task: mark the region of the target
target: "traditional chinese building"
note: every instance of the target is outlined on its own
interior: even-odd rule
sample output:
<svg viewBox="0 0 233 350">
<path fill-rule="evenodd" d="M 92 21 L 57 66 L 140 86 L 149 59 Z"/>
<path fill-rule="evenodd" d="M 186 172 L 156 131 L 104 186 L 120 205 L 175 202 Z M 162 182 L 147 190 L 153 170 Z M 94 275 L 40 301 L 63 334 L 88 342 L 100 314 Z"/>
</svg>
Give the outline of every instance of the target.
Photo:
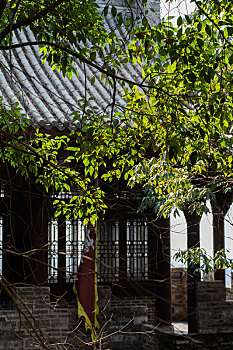
<svg viewBox="0 0 233 350">
<path fill-rule="evenodd" d="M 58 348 L 58 342 L 66 346 L 76 346 L 84 339 L 82 326 L 75 317 L 75 299 L 72 289 L 80 260 L 85 236 L 85 229 L 80 219 L 67 219 L 62 215 L 55 219 L 53 206 L 54 194 L 49 195 L 31 179 L 20 176 L 8 164 L 2 164 L 1 169 L 0 216 L 0 257 L 1 285 L 0 348 L 18 349 L 16 344 L 20 344 L 27 349 L 44 348 Z M 103 221 L 98 223 L 98 285 L 101 332 L 103 348 L 120 349 L 143 349 L 156 348 L 155 328 L 171 329 L 170 235 L 170 226 L 169 219 L 158 218 L 153 212 L 138 213 L 141 196 L 140 187 L 132 193 L 123 181 L 115 181 L 105 190 L 108 198 L 108 209 Z M 101 74 L 93 68 L 77 62 L 79 77 L 63 78 L 59 72 L 53 71 L 47 63 L 42 64 L 38 46 L 28 46 L 1 53 L 0 66 L 0 94 L 3 98 L 2 102 L 10 107 L 17 101 L 30 121 L 30 127 L 56 136 L 68 133 L 81 127 L 78 121 L 73 123 L 71 113 L 81 106 L 84 98 L 92 107 L 97 103 L 99 109 L 109 111 L 112 107 L 112 91 L 101 79 Z M 196 286 L 199 276 L 193 276 L 193 272 L 189 268 L 187 277 L 188 291 L 188 308 L 189 330 L 193 332 L 201 331 L 202 323 L 198 321 L 198 311 Z M 188 226 L 188 247 L 198 246 L 200 240 L 199 233 L 200 218 L 190 214 L 186 211 L 185 215 Z M 223 213 L 213 203 L 215 226 L 215 249 L 224 247 Z M 135 82 L 140 74 L 139 67 L 132 65 L 121 70 L 120 75 Z M 18 43 L 34 41 L 33 33 L 25 29 L 15 33 L 14 41 Z M 160 0 L 154 0 L 148 5 L 156 11 L 150 13 L 150 21 L 158 22 L 160 15 Z M 115 25 L 117 34 L 126 40 L 124 30 L 118 28 L 110 15 L 105 24 L 112 29 Z M 111 1 L 126 15 L 130 15 L 121 1 Z M 225 310 L 224 290 L 220 282 L 218 290 L 221 296 L 222 310 Z M 121 108 L 121 87 L 117 86 L 116 99 L 119 103 L 114 109 Z M 58 194 L 65 200 L 69 199 L 72 193 L 67 192 Z M 216 279 L 223 279 L 223 271 L 216 273 Z M 95 74 L 95 83 L 91 84 L 90 78 Z M 201 295 L 205 295 L 206 289 L 202 289 Z M 101 7 L 107 2 L 99 1 Z M 133 337 L 128 334 L 136 331 Z M 231 202 L 231 197 L 224 208 Z M 226 324 L 224 330 L 229 329 Z"/>
</svg>

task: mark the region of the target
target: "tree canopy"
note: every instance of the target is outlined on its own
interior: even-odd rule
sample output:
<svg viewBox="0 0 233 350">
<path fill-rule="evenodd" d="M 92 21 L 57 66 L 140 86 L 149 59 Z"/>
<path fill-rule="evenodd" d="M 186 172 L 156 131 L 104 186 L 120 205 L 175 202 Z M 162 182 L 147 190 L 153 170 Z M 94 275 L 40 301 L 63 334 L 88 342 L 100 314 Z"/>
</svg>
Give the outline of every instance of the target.
<svg viewBox="0 0 233 350">
<path fill-rule="evenodd" d="M 0 50 L 9 51 L 22 46 L 39 44 L 43 61 L 47 60 L 52 70 L 57 69 L 72 79 L 72 74 L 78 74 L 75 65 L 76 59 L 101 71 L 103 81 L 113 90 L 113 107 L 116 82 L 122 85 L 125 107 L 116 113 L 112 107 L 111 113 L 99 115 L 88 105 L 88 101 L 83 101 L 84 127 L 67 135 L 53 137 L 38 131 L 27 135 L 28 121 L 17 105 L 9 110 L 1 103 L 1 138 L 2 142 L 1 159 L 19 170 L 23 176 L 33 176 L 36 182 L 44 185 L 47 191 L 61 192 L 73 188 L 78 191 L 68 205 L 57 199 L 57 216 L 61 211 L 68 216 L 72 213 L 80 217 L 91 217 L 93 222 L 97 219 L 97 212 L 105 211 L 104 193 L 96 181 L 111 182 L 115 178 L 123 178 L 131 184 L 142 183 L 146 193 L 140 208 L 152 207 L 167 216 L 174 207 L 182 208 L 186 203 L 190 203 L 190 208 L 200 213 L 207 210 L 205 200 L 214 197 L 217 190 L 232 191 L 232 86 L 233 78 L 231 66 L 233 62 L 232 36 L 233 30 L 232 3 L 228 0 L 220 1 L 210 0 L 202 1 L 192 0 L 197 7 L 192 14 L 179 17 L 175 26 L 169 17 L 153 27 L 147 19 L 149 9 L 145 1 L 137 2 L 139 13 L 133 11 L 134 1 L 125 2 L 132 16 L 125 18 L 123 13 L 109 3 L 100 11 L 96 1 L 0 1 Z M 118 74 L 118 67 L 136 64 L 141 65 L 141 77 L 136 81 L 129 81 Z M 105 26 L 105 18 L 111 14 L 118 26 L 127 28 L 128 41 L 123 42 L 117 38 L 114 28 L 110 33 Z M 35 42 L 28 42 L 15 45 L 13 40 L 14 32 L 28 26 L 35 36 Z M 60 163 L 57 156 L 62 149 L 67 156 Z M 74 121 L 81 115 L 78 111 L 73 113 Z M 102 57 L 105 63 L 98 65 L 98 57 Z"/>
<path fill-rule="evenodd" d="M 148 195 L 144 201 L 143 206 L 148 206 L 154 202 L 165 214 L 170 212 L 174 206 L 181 208 L 187 203 L 191 205 L 191 210 L 206 211 L 205 200 L 215 196 L 215 191 L 231 191 L 232 173 L 232 66 L 233 61 L 232 40 L 233 29 L 231 12 L 232 4 L 227 1 L 194 1 L 197 9 L 190 15 L 178 18 L 175 26 L 169 21 L 164 20 L 154 29 L 146 31 L 140 42 L 140 49 L 144 56 L 143 74 L 146 79 L 150 79 L 148 85 L 152 87 L 145 96 L 138 92 L 128 101 L 133 110 L 134 100 L 139 101 L 139 110 L 144 115 L 154 137 L 152 147 L 158 156 L 145 160 L 135 168 L 135 176 L 132 181 L 145 182 Z M 156 57 L 155 62 L 151 62 L 151 57 Z"/>
</svg>

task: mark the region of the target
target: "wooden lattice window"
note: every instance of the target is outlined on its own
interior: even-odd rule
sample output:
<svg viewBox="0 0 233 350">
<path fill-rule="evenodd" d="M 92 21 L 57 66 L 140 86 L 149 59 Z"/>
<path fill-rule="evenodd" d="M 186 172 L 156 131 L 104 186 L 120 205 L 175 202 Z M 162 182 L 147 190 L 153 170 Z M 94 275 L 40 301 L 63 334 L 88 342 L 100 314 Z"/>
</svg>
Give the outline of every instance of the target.
<svg viewBox="0 0 233 350">
<path fill-rule="evenodd" d="M 48 230 L 48 283 L 57 283 L 59 276 L 59 271 L 63 270 L 63 276 L 65 273 L 65 279 L 67 283 L 73 282 L 77 273 L 78 267 L 81 259 L 82 249 L 85 237 L 85 229 L 80 219 L 72 220 L 65 220 L 61 218 L 59 219 L 51 219 L 49 223 Z"/>
<path fill-rule="evenodd" d="M 53 218 L 49 221 L 48 232 L 48 282 L 51 283 L 57 283 L 58 281 L 58 220 Z"/>
<path fill-rule="evenodd" d="M 126 238 L 127 262 L 127 277 L 132 278 L 139 280 L 144 280 L 148 278 L 148 228 L 145 222 L 140 219 L 135 220 L 127 221 Z"/>
<path fill-rule="evenodd" d="M 148 228 L 145 221 L 141 219 L 132 219 L 126 218 L 124 221 L 119 219 L 113 220 L 107 220 L 99 226 L 97 238 L 98 274 L 98 282 L 105 283 L 110 283 L 128 279 L 144 281 L 148 279 Z M 85 238 L 85 228 L 80 219 L 71 220 L 59 219 L 51 219 L 49 223 L 48 242 L 48 283 L 58 283 L 60 270 L 62 270 L 63 279 L 68 283 L 73 282 L 76 276 L 82 253 L 83 246 Z"/>
<path fill-rule="evenodd" d="M 97 240 L 98 244 L 98 282 L 110 282 L 119 280 L 119 243 L 119 221 L 113 221 L 115 222 L 105 223 L 101 226 L 99 231 Z"/>
<path fill-rule="evenodd" d="M 110 220 L 105 222 L 101 227 L 98 234 L 98 282 L 111 282 L 130 279 L 133 280 L 148 280 L 148 228 L 145 221 L 141 219 L 128 219 L 122 220 Z"/>
<path fill-rule="evenodd" d="M 78 267 L 80 263 L 85 236 L 85 228 L 81 220 L 67 220 L 66 223 L 66 282 L 73 282 L 75 278 L 77 273 Z"/>
</svg>

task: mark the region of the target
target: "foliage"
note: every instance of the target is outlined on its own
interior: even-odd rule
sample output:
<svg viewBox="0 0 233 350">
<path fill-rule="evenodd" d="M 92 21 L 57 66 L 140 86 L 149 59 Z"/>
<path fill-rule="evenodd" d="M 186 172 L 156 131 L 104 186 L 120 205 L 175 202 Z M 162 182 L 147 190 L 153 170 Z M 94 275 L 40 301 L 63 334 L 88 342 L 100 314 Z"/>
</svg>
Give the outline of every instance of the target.
<svg viewBox="0 0 233 350">
<path fill-rule="evenodd" d="M 188 263 L 190 268 L 196 273 L 201 271 L 207 274 L 215 269 L 224 269 L 229 268 L 233 269 L 233 259 L 229 259 L 227 256 L 227 252 L 223 249 L 219 250 L 215 253 L 213 258 L 207 254 L 205 249 L 201 248 L 195 248 L 193 249 L 189 249 L 184 251 L 180 251 L 175 254 L 174 257 L 175 260 L 184 263 L 182 264 Z"/>
<path fill-rule="evenodd" d="M 84 225 L 90 219 L 93 224 L 97 220 L 99 213 L 104 213 L 106 206 L 104 202 L 104 193 L 98 183 L 106 181 L 110 182 L 115 178 L 120 179 L 123 173 L 128 176 L 127 172 L 132 173 L 132 167 L 138 160 L 137 148 L 140 152 L 140 158 L 146 151 L 146 145 L 139 147 L 140 137 L 134 133 L 134 129 L 125 127 L 126 118 L 121 120 L 117 119 L 107 122 L 108 116 L 103 120 L 97 117 L 94 113 L 89 116 L 89 122 L 85 126 L 85 131 L 81 130 L 73 132 L 68 136 L 55 136 L 37 131 L 26 134 L 28 121 L 21 113 L 17 104 L 10 110 L 1 106 L 2 142 L 2 147 L 0 151 L 0 156 L 3 162 L 9 164 L 23 176 L 29 177 L 44 187 L 47 192 L 51 191 L 55 194 L 66 192 L 75 193 L 68 202 L 58 198 L 53 202 L 57 209 L 55 216 L 62 214 L 69 218 L 70 216 L 84 218 Z M 60 156 L 62 153 L 62 162 Z"/>
<path fill-rule="evenodd" d="M 137 44 L 137 52 L 133 56 L 140 62 L 144 61 L 143 70 L 143 76 L 151 88 L 143 96 L 140 90 L 128 91 L 128 105 L 133 115 L 136 106 L 137 112 L 144 116 L 144 124 L 150 126 L 153 137 L 152 148 L 156 155 L 146 159 L 135 167 L 135 175 L 131 178 L 132 183 L 144 183 L 148 196 L 144 202 L 143 209 L 151 203 L 166 215 L 176 206 L 182 209 L 185 204 L 189 204 L 192 210 L 196 210 L 200 214 L 208 209 L 205 205 L 205 199 L 214 198 L 216 189 L 231 192 L 232 164 L 232 69 L 233 55 L 232 38 L 233 28 L 230 2 L 202 1 L 193 1 L 196 5 L 196 11 L 189 16 L 179 17 L 175 26 L 169 21 L 164 20 L 156 27 L 151 29 L 143 28 L 143 36 L 139 40 L 136 32 L 132 46 Z"/>
<path fill-rule="evenodd" d="M 23 176 L 32 178 L 35 182 L 43 185 L 47 191 L 51 191 L 55 194 L 66 191 L 76 193 L 69 203 L 57 198 L 54 203 L 57 208 L 56 216 L 62 213 L 67 217 L 85 217 L 84 224 L 90 219 L 93 224 L 96 220 L 99 212 L 103 213 L 106 207 L 103 201 L 104 194 L 98 185 L 100 170 L 106 168 L 106 172 L 101 170 L 102 178 L 111 182 L 113 177 L 120 178 L 124 170 L 134 166 L 136 155 L 134 147 L 137 141 L 132 130 L 124 127 L 124 123 L 130 121 L 127 117 L 111 114 L 111 118 L 99 111 L 97 107 L 91 108 L 86 100 L 81 100 L 82 106 L 81 111 L 73 112 L 73 122 L 78 120 L 81 125 L 81 129 L 68 135 L 53 137 L 49 134 L 31 130 L 27 116 L 23 115 L 17 103 L 10 109 L 2 103 L 0 113 L 2 147 L 0 153 L 2 161 L 11 165 Z M 110 86 L 115 86 L 115 68 L 122 65 L 121 58 L 122 49 L 125 45 L 122 38 L 117 40 L 115 30 L 109 31 L 109 27 L 106 28 L 106 17 L 113 16 L 118 27 L 123 25 L 123 13 L 114 7 L 107 4 L 101 14 L 96 1 L 92 0 L 84 1 L 26 1 L 22 0 L 17 2 L 2 0 L 0 4 L 0 50 L 5 50 L 38 44 L 40 45 L 41 58 L 43 62 L 47 61 L 50 65 L 52 70 L 56 69 L 71 79 L 73 73 L 78 75 L 76 63 L 77 59 L 85 64 L 89 64 L 102 71 L 102 77 Z M 37 40 L 14 44 L 14 31 L 29 27 Z M 129 31 L 139 18 L 133 11 L 131 16 L 127 18 L 124 25 Z M 132 1 L 128 1 L 126 5 L 130 8 Z M 95 75 L 90 82 L 94 83 Z M 103 62 L 98 67 L 98 61 Z M 58 158 L 62 155 L 63 161 Z M 129 156 L 129 150 L 133 148 Z"/>
<path fill-rule="evenodd" d="M 74 135 L 67 136 L 61 139 L 38 133 L 34 134 L 27 150 L 28 139 L 24 142 L 13 133 L 14 142 L 4 152 L 4 161 L 13 160 L 12 152 L 21 152 L 15 159 L 13 166 L 21 170 L 20 164 L 27 165 L 27 170 L 23 167 L 22 174 L 28 175 L 32 173 L 47 190 L 60 191 L 74 187 L 78 194 L 73 200 L 73 206 L 65 209 L 68 217 L 76 204 L 78 208 L 77 216 L 88 216 L 92 213 L 104 210 L 103 192 L 95 187 L 98 180 L 111 182 L 115 178 L 130 179 L 130 184 L 143 183 L 146 194 L 141 207 L 142 211 L 149 206 L 167 216 L 175 206 L 181 209 L 188 203 L 191 211 L 196 211 L 200 214 L 208 210 L 205 203 L 206 199 L 214 198 L 216 190 L 231 191 L 232 165 L 232 68 L 233 59 L 232 38 L 233 28 L 230 2 L 226 0 L 219 2 L 210 0 L 201 2 L 194 0 L 197 9 L 193 14 L 178 18 L 177 25 L 173 25 L 169 19 L 164 19 L 155 27 L 150 26 L 145 15 L 140 23 L 137 18 L 132 17 L 124 24 L 129 31 L 130 42 L 127 46 L 117 39 L 113 29 L 109 34 L 104 25 L 104 18 L 110 14 L 115 18 L 119 26 L 123 25 L 122 14 L 114 7 L 106 6 L 101 16 L 95 1 L 69 1 L 45 2 L 41 0 L 39 4 L 42 11 L 38 11 L 38 3 L 33 1 L 1 2 L 1 29 L 0 38 L 2 50 L 9 49 L 12 42 L 12 33 L 18 28 L 29 26 L 34 33 L 41 47 L 42 59 L 48 61 L 52 69 L 62 70 L 63 75 L 77 73 L 74 63 L 77 58 L 86 64 L 93 65 L 101 71 L 102 76 L 115 92 L 116 80 L 121 82 L 125 89 L 123 97 L 126 102 L 126 109 L 115 115 L 113 109 L 110 116 L 90 109 L 87 101 L 83 101 L 83 111 L 81 125 L 86 127 L 75 133 L 75 141 L 71 141 Z M 142 81 L 131 82 L 117 75 L 115 70 L 123 64 L 140 64 L 142 71 Z M 63 164 L 59 164 L 57 159 L 60 151 L 69 153 Z M 101 67 L 96 63 L 99 56 L 104 62 Z M 74 121 L 81 117 L 78 111 L 74 116 Z M 22 128 L 22 123 L 16 123 L 17 128 Z M 58 213 L 63 210 L 58 202 Z M 7 131 L 12 135 L 7 123 Z"/>
</svg>

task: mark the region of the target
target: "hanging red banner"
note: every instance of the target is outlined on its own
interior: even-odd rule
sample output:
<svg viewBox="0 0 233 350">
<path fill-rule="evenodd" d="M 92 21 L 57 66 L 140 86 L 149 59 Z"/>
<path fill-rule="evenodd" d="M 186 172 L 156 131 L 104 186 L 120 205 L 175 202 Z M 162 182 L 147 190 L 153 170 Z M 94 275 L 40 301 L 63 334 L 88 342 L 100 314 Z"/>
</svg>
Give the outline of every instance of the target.
<svg viewBox="0 0 233 350">
<path fill-rule="evenodd" d="M 87 228 L 85 239 L 83 252 L 79 268 L 78 269 L 77 279 L 74 286 L 74 291 L 77 297 L 78 309 L 78 317 L 85 317 L 85 324 L 86 330 L 90 328 L 92 335 L 92 340 L 96 339 L 96 330 L 99 326 L 97 319 L 98 310 L 97 299 L 98 301 L 97 288 L 97 232 L 96 227 L 94 227 L 90 223 Z"/>
</svg>

